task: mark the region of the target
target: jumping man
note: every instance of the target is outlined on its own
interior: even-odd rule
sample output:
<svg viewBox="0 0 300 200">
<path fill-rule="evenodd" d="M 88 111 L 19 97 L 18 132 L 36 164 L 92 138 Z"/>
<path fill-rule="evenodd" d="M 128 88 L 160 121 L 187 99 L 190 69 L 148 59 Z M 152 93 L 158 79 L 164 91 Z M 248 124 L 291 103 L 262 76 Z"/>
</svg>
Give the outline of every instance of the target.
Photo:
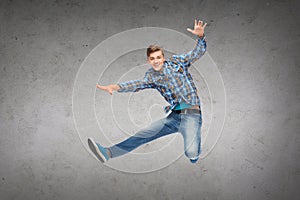
<svg viewBox="0 0 300 200">
<path fill-rule="evenodd" d="M 89 137 L 88 143 L 91 150 L 101 162 L 105 162 L 111 159 L 125 154 L 144 144 L 166 135 L 178 132 L 182 134 L 184 141 L 184 150 L 185 154 L 193 164 L 197 161 L 201 152 L 201 133 L 202 119 L 200 103 L 200 99 L 197 93 L 197 89 L 191 75 L 188 70 L 192 63 L 204 55 L 206 48 L 206 44 L 204 30 L 207 24 L 200 21 L 195 20 L 193 30 L 188 28 L 188 31 L 197 36 L 196 44 L 193 50 L 185 54 L 179 55 L 174 55 L 170 58 L 165 58 L 163 49 L 159 46 L 151 45 L 147 48 L 147 60 L 151 68 L 147 70 L 143 79 L 139 80 L 133 80 L 126 82 L 104 86 L 96 84 L 96 87 L 107 92 L 112 95 L 113 91 L 124 92 L 136 92 L 143 89 L 152 88 L 158 90 L 160 93 L 170 105 L 165 107 L 166 113 L 170 113 L 167 117 L 154 122 L 147 128 L 140 130 L 133 136 L 119 143 L 109 147 L 104 147 Z"/>
</svg>

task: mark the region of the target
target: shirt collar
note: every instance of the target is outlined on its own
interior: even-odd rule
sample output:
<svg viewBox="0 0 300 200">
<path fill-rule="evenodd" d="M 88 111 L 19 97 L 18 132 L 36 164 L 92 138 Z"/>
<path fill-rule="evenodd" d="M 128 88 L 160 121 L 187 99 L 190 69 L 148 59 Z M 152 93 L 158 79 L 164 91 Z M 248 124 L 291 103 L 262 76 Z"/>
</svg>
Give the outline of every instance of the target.
<svg viewBox="0 0 300 200">
<path fill-rule="evenodd" d="M 153 74 L 163 76 L 165 75 L 166 63 L 165 61 L 162 68 L 160 71 L 156 71 L 152 68 L 151 67 Z"/>
</svg>

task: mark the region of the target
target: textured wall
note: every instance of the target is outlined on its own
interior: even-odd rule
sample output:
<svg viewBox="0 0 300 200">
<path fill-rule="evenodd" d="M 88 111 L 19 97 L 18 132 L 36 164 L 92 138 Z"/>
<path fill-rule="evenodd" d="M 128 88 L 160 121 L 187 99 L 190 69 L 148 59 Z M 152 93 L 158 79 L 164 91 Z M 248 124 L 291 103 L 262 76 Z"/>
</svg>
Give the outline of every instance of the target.
<svg viewBox="0 0 300 200">
<path fill-rule="evenodd" d="M 0 199 L 297 199 L 300 194 L 298 187 L 300 183 L 300 138 L 299 134 L 300 122 L 300 60 L 299 1 L 294 0 L 258 1 L 249 0 L 171 1 L 143 0 L 129 1 L 49 1 L 1 0 L 0 5 L 0 157 Z M 208 51 L 216 63 L 222 75 L 227 95 L 227 109 L 226 122 L 221 136 L 216 146 L 210 155 L 193 166 L 183 157 L 165 168 L 151 173 L 141 174 L 124 173 L 110 168 L 95 160 L 84 147 L 75 129 L 72 111 L 72 90 L 76 75 L 83 60 L 99 43 L 112 35 L 129 29 L 150 26 L 169 28 L 187 34 L 185 30 L 188 26 L 192 26 L 194 18 L 199 18 L 209 23 L 206 30 L 208 47 Z M 124 65 L 143 61 L 125 59 Z M 126 162 L 126 156 L 118 160 Z"/>
</svg>

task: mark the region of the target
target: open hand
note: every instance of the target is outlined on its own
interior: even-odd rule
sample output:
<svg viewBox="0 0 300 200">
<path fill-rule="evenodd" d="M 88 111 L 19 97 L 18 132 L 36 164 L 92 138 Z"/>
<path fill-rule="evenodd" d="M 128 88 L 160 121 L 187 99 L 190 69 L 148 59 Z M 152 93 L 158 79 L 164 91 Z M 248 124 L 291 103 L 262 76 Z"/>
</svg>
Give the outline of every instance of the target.
<svg viewBox="0 0 300 200">
<path fill-rule="evenodd" d="M 200 21 L 200 20 L 197 22 L 196 18 L 194 24 L 194 28 L 193 30 L 189 28 L 187 28 L 187 31 L 192 32 L 190 33 L 200 36 L 198 37 L 203 37 L 204 35 L 204 30 L 207 24 L 208 23 L 203 24 L 203 21 Z"/>
<path fill-rule="evenodd" d="M 98 84 L 97 83 L 96 87 L 102 90 L 107 91 L 111 96 L 114 90 L 118 90 L 121 88 L 117 85 L 114 85 L 102 86 Z"/>
</svg>

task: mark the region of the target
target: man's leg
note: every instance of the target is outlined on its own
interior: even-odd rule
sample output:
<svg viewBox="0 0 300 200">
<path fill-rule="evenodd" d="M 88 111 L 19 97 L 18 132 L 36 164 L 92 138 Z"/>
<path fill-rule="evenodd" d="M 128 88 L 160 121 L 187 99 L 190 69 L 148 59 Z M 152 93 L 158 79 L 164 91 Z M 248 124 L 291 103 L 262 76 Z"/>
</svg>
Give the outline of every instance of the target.
<svg viewBox="0 0 300 200">
<path fill-rule="evenodd" d="M 193 114 L 181 114 L 181 122 L 180 126 L 179 131 L 182 135 L 184 139 L 184 147 L 185 155 L 190 159 L 192 163 L 195 163 L 198 159 L 201 152 L 201 136 L 202 118 L 201 114 L 195 113 Z"/>
<path fill-rule="evenodd" d="M 178 132 L 178 128 L 180 124 L 180 120 L 176 114 L 172 112 L 169 116 L 163 119 L 157 121 L 153 123 L 148 127 L 139 131 L 133 136 L 130 137 L 122 142 L 111 147 L 107 148 L 110 152 L 112 158 L 118 157 L 131 151 L 143 144 L 147 143 L 160 137 L 165 136 L 172 133 Z"/>
</svg>

